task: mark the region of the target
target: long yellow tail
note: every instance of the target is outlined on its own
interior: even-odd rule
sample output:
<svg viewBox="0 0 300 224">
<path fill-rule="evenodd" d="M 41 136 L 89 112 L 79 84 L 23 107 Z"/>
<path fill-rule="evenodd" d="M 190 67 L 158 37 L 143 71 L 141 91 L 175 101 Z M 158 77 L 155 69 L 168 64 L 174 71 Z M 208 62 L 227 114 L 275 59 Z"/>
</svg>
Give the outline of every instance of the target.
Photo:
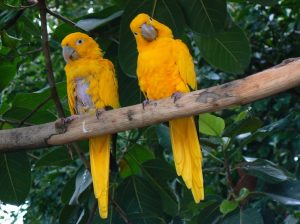
<svg viewBox="0 0 300 224">
<path fill-rule="evenodd" d="M 91 171 L 93 183 L 95 197 L 97 198 L 98 202 L 100 217 L 103 218 L 107 218 L 108 214 L 108 205 L 109 183 L 109 171 L 110 155 L 110 151 L 111 135 L 106 135 L 98 137 L 92 138 L 89 141 L 90 153 L 90 157 Z"/>
<path fill-rule="evenodd" d="M 193 117 L 188 117 L 186 118 L 181 118 L 172 120 L 169 122 L 170 130 L 170 134 L 173 152 L 176 170 L 177 174 L 182 177 L 188 189 L 191 189 L 195 202 L 198 203 L 199 201 L 204 199 L 204 192 L 202 170 L 202 157 L 201 150 Z"/>
</svg>

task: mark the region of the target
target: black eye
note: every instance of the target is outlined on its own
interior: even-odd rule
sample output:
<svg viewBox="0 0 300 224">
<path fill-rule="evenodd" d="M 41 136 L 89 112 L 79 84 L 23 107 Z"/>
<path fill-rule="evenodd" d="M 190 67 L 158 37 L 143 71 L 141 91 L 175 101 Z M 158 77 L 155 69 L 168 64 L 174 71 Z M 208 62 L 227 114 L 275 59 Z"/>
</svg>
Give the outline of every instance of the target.
<svg viewBox="0 0 300 224">
<path fill-rule="evenodd" d="M 154 20 L 150 17 L 150 19 L 149 17 L 150 21 Z"/>
<path fill-rule="evenodd" d="M 137 32 L 133 32 L 134 35 L 138 35 L 138 33 Z"/>
<path fill-rule="evenodd" d="M 80 39 L 78 40 L 77 40 L 76 44 L 79 45 L 83 43 L 83 41 L 84 40 Z"/>
</svg>

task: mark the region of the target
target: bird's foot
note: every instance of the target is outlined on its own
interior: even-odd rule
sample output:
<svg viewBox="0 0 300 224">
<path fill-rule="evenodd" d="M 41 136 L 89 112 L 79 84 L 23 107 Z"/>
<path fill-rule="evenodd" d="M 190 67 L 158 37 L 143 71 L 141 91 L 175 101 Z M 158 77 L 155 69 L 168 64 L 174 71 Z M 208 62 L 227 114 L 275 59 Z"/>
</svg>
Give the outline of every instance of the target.
<svg viewBox="0 0 300 224">
<path fill-rule="evenodd" d="M 183 96 L 183 93 L 178 91 L 179 92 L 175 92 L 171 95 L 171 99 L 172 97 L 174 99 L 174 103 L 178 100 Z"/>
<path fill-rule="evenodd" d="M 143 101 L 142 104 L 143 109 L 145 109 L 146 106 L 150 104 L 151 101 L 148 99 L 147 99 Z"/>
<path fill-rule="evenodd" d="M 105 110 L 105 108 L 100 108 L 102 109 L 96 109 L 96 116 L 98 120 L 99 120 L 99 119 L 101 115 Z"/>
<path fill-rule="evenodd" d="M 71 115 L 71 116 L 64 118 L 63 117 L 63 121 L 64 125 L 68 125 L 69 124 L 73 121 L 79 118 L 81 116 L 79 115 Z"/>
</svg>

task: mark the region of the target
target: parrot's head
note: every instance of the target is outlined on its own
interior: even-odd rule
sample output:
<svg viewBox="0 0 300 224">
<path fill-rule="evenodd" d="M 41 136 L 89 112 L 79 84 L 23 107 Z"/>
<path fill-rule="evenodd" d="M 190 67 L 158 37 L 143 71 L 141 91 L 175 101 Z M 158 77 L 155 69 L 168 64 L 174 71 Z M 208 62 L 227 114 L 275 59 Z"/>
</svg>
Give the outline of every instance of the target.
<svg viewBox="0 0 300 224">
<path fill-rule="evenodd" d="M 94 40 L 86 34 L 78 32 L 76 32 L 68 35 L 62 40 L 61 44 L 63 51 L 63 56 L 66 62 L 67 63 L 83 58 L 97 58 L 102 57 L 101 49 L 99 47 L 95 40 Z"/>
<path fill-rule="evenodd" d="M 171 29 L 165 25 L 159 22 L 152 18 L 148 15 L 144 13 L 142 13 L 138 15 L 131 21 L 130 26 L 130 28 L 134 35 L 137 43 L 138 47 L 142 45 L 146 45 L 155 40 L 159 38 L 166 37 L 173 38 L 173 35 Z"/>
</svg>

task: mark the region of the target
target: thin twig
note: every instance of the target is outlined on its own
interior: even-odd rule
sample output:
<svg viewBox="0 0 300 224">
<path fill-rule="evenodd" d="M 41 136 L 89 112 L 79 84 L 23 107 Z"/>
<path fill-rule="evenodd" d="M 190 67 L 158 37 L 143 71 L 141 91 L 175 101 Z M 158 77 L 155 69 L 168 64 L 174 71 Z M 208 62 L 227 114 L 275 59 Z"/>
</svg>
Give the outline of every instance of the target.
<svg viewBox="0 0 300 224">
<path fill-rule="evenodd" d="M 46 8 L 47 13 L 48 13 L 53 16 L 61 20 L 66 23 L 71 25 L 80 30 L 84 32 L 88 32 L 87 31 L 78 26 L 78 25 L 69 19 L 55 12 L 54 12 L 48 8 Z"/>
<path fill-rule="evenodd" d="M 46 4 L 45 0 L 39 0 L 38 4 L 40 13 L 41 24 L 42 38 L 42 45 L 46 63 L 47 72 L 48 76 L 48 80 L 50 87 L 52 99 L 53 99 L 57 109 L 59 118 L 60 117 L 64 117 L 65 116 L 62 104 L 61 103 L 58 95 L 53 72 L 52 64 L 51 60 L 49 47 L 48 40 L 47 22 L 46 15 Z"/>
<path fill-rule="evenodd" d="M 90 167 L 89 163 L 84 154 L 81 150 L 78 144 L 76 143 L 72 143 L 70 144 L 72 148 L 72 150 L 73 148 L 78 155 L 82 161 L 86 169 L 90 171 Z"/>
<path fill-rule="evenodd" d="M 151 15 L 152 18 L 154 15 L 157 3 L 157 0 L 154 0 L 154 3 Z"/>
<path fill-rule="evenodd" d="M 50 96 L 46 98 L 43 102 L 38 105 L 29 113 L 22 119 L 17 127 L 21 127 L 25 122 L 26 121 L 35 113 L 47 103 L 48 103 L 48 102 L 52 97 Z"/>
<path fill-rule="evenodd" d="M 127 215 L 124 211 L 118 204 L 114 199 L 110 198 L 111 203 L 114 208 L 116 211 L 126 224 L 131 224 L 130 220 L 128 219 Z"/>
<path fill-rule="evenodd" d="M 96 200 L 93 206 L 90 214 L 86 223 L 87 224 L 91 224 L 92 223 L 95 216 L 96 211 L 98 206 L 97 200 Z"/>
<path fill-rule="evenodd" d="M 39 160 L 40 158 L 31 153 L 27 152 L 27 155 L 31 157 L 36 160 Z"/>
<path fill-rule="evenodd" d="M 0 118 L 0 122 L 5 123 L 7 123 L 13 125 L 18 125 L 19 123 L 20 122 L 16 120 L 6 119 Z M 24 123 L 24 124 L 29 126 L 34 125 L 34 124 L 27 122 Z"/>
</svg>

